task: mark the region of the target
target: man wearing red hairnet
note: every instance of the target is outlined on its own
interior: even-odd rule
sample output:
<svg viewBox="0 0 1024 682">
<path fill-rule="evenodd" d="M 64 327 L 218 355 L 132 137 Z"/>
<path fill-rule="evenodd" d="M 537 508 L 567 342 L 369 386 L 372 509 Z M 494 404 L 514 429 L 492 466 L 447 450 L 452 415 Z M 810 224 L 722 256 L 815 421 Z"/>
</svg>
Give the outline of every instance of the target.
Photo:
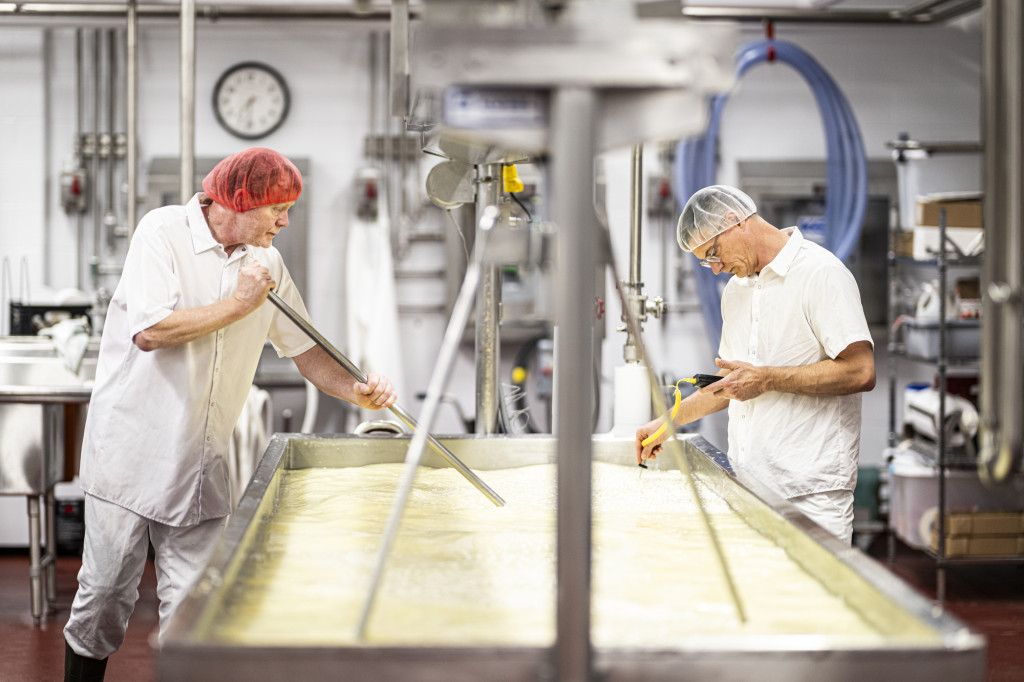
<svg viewBox="0 0 1024 682">
<path fill-rule="evenodd" d="M 267 148 L 251 148 L 222 160 L 203 181 L 203 189 L 184 206 L 165 206 L 143 216 L 130 244 L 122 274 L 107 313 L 82 448 L 81 479 L 85 495 L 85 544 L 79 584 L 66 632 L 65 680 L 102 680 L 107 657 L 121 646 L 151 543 L 154 549 L 161 631 L 205 561 L 231 511 L 228 454 L 230 437 L 248 394 L 264 344 L 268 337 L 281 357 L 292 357 L 303 376 L 323 391 L 366 409 L 382 409 L 395 402 L 395 390 L 387 378 L 370 372 L 364 385 L 355 380 L 265 299 L 272 288 L 301 315 L 309 317 L 279 252 L 271 246 L 274 236 L 288 225 L 288 212 L 302 192 L 301 174 L 287 158 Z"/>
</svg>

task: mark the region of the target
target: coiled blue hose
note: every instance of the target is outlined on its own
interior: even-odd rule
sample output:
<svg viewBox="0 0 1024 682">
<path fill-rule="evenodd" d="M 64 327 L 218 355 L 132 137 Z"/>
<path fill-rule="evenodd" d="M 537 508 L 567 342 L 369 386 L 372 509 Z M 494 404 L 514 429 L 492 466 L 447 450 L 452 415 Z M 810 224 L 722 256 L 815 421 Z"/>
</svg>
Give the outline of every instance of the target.
<svg viewBox="0 0 1024 682">
<path fill-rule="evenodd" d="M 759 40 L 742 45 L 737 57 L 737 77 L 741 77 L 753 66 L 769 59 L 770 50 L 774 52 L 774 59 L 792 66 L 803 76 L 812 90 L 822 118 L 826 144 L 826 185 L 825 246 L 844 262 L 853 251 L 859 238 L 867 203 L 867 160 L 860 131 L 848 102 L 825 69 L 809 54 L 791 43 L 773 40 Z M 716 170 L 715 155 L 722 113 L 729 94 L 725 93 L 712 98 L 708 128 L 703 136 L 685 139 L 677 147 L 674 167 L 680 207 L 696 190 L 715 183 Z M 713 350 L 717 350 L 722 328 L 721 307 L 721 289 L 724 285 L 724 278 L 717 278 L 710 269 L 698 268 L 696 274 L 697 290 L 707 331 Z"/>
</svg>

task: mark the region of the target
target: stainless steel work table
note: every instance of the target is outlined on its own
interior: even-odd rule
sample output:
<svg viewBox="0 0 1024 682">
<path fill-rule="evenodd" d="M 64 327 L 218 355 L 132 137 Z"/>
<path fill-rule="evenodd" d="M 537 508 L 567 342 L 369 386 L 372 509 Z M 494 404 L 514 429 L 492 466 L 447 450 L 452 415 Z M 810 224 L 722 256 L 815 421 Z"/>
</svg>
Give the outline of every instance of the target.
<svg viewBox="0 0 1024 682">
<path fill-rule="evenodd" d="M 43 614 L 44 576 L 46 601 L 52 608 L 56 597 L 56 539 L 54 511 L 54 486 L 64 478 L 66 439 L 65 416 L 68 405 L 86 405 L 91 399 L 91 379 L 94 374 L 98 340 L 90 340 L 89 347 L 77 374 L 68 369 L 49 340 L 33 337 L 7 337 L 0 340 L 0 495 L 22 495 L 27 498 L 29 530 L 31 609 L 34 622 L 39 625 Z M 40 514 L 41 501 L 46 508 L 45 517 Z"/>
</svg>

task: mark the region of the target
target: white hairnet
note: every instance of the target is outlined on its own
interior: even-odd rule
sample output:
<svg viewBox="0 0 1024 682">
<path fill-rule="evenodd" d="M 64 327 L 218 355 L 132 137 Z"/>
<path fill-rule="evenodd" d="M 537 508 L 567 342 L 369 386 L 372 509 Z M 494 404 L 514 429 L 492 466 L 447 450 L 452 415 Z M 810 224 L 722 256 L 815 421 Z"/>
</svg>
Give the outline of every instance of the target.
<svg viewBox="0 0 1024 682">
<path fill-rule="evenodd" d="M 692 252 L 695 248 L 709 241 L 729 228 L 741 222 L 756 212 L 755 204 L 749 196 L 734 187 L 723 185 L 714 185 L 698 190 L 687 202 L 679 218 L 677 226 L 677 241 L 684 251 Z"/>
</svg>

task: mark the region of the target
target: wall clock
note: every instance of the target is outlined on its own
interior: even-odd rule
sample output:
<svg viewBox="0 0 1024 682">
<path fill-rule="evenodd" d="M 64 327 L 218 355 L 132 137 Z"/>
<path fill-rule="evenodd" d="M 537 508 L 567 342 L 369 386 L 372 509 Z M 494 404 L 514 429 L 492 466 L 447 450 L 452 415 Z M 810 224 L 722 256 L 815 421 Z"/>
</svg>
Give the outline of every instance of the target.
<svg viewBox="0 0 1024 682">
<path fill-rule="evenodd" d="M 280 127 L 288 115 L 290 104 L 290 95 L 284 78 L 274 69 L 265 64 L 254 62 L 244 62 L 232 66 L 219 77 L 213 93 L 213 107 L 218 122 L 229 132 L 237 137 L 250 140 L 265 137 Z"/>
</svg>

